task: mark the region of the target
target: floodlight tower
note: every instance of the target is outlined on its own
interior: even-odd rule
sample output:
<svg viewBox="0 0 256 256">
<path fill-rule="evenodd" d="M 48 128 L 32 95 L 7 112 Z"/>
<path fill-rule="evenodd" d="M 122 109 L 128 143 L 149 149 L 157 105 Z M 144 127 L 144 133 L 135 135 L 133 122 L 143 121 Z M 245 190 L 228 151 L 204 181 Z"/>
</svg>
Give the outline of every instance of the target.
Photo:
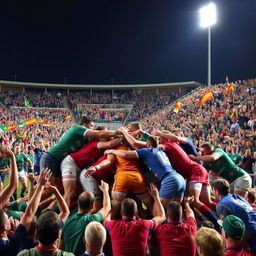
<svg viewBox="0 0 256 256">
<path fill-rule="evenodd" d="M 203 7 L 199 10 L 200 18 L 200 26 L 204 28 L 208 28 L 208 83 L 207 83 L 209 87 L 211 84 L 211 26 L 213 26 L 217 21 L 216 9 L 216 5 L 213 3 L 209 3 L 209 4 Z"/>
</svg>

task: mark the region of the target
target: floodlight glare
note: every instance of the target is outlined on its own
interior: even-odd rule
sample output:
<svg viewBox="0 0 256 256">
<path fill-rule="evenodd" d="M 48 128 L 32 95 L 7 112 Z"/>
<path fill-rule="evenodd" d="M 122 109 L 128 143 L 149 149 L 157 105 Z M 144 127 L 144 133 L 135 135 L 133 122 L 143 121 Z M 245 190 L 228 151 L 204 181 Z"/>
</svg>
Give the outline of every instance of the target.
<svg viewBox="0 0 256 256">
<path fill-rule="evenodd" d="M 216 9 L 216 5 L 213 3 L 211 3 L 206 6 L 202 7 L 199 11 L 200 17 L 200 26 L 203 27 L 209 27 L 215 24 L 217 20 Z"/>
</svg>

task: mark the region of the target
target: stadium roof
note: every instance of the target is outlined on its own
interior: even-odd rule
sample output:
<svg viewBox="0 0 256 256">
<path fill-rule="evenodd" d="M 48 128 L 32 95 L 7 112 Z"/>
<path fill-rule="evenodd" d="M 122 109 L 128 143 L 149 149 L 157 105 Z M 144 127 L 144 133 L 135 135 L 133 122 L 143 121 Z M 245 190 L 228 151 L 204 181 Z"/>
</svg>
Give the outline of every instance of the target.
<svg viewBox="0 0 256 256">
<path fill-rule="evenodd" d="M 167 83 L 145 84 L 125 84 L 119 85 L 115 84 L 111 85 L 94 85 L 86 84 L 88 85 L 76 84 L 62 84 L 40 83 L 22 82 L 10 81 L 0 80 L 0 85 L 3 86 L 27 87 L 44 88 L 51 88 L 72 89 L 123 89 L 144 88 L 159 88 L 180 87 L 195 87 L 202 86 L 203 84 L 193 81 L 183 82 Z"/>
</svg>

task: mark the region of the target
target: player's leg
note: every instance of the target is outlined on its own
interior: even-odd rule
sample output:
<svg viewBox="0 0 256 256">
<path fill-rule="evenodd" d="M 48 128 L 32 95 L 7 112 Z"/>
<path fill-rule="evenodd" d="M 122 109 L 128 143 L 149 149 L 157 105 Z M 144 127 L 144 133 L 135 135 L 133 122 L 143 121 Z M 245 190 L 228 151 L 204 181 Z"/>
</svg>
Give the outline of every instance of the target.
<svg viewBox="0 0 256 256">
<path fill-rule="evenodd" d="M 96 179 L 91 175 L 86 178 L 85 177 L 84 175 L 87 170 L 88 169 L 83 169 L 80 174 L 80 182 L 83 189 L 83 191 L 89 191 L 93 193 L 95 198 L 93 209 L 89 212 L 92 214 L 97 212 L 102 208 L 103 204 L 103 197 L 102 193 L 99 188 L 99 185 Z"/>
<path fill-rule="evenodd" d="M 79 170 L 79 169 L 74 162 L 72 158 L 69 155 L 65 157 L 61 163 L 60 167 L 61 171 L 62 178 L 62 182 L 64 193 L 64 199 L 66 202 L 69 207 L 71 201 L 73 200 L 76 195 L 77 174 L 77 173 Z"/>
<path fill-rule="evenodd" d="M 45 168 L 51 169 L 52 175 L 50 178 L 50 183 L 54 186 L 56 186 L 60 193 L 63 194 L 63 188 L 61 174 L 60 166 L 61 162 L 57 159 L 47 152 L 42 156 L 42 157 L 40 161 L 40 169 L 41 171 Z"/>
<path fill-rule="evenodd" d="M 183 177 L 179 174 L 175 172 L 176 173 L 172 173 L 167 176 L 162 180 L 160 189 L 159 194 L 160 199 L 163 206 L 166 210 L 167 205 L 170 201 L 174 201 L 182 202 L 184 196 L 185 188 L 185 181 Z"/>
<path fill-rule="evenodd" d="M 112 192 L 111 193 L 112 197 L 111 204 L 111 219 L 116 218 L 119 212 L 122 201 L 125 199 L 128 192 L 129 191 L 128 186 L 129 179 L 128 174 L 128 172 L 117 172 L 115 176 L 115 180 L 113 186 Z"/>
</svg>

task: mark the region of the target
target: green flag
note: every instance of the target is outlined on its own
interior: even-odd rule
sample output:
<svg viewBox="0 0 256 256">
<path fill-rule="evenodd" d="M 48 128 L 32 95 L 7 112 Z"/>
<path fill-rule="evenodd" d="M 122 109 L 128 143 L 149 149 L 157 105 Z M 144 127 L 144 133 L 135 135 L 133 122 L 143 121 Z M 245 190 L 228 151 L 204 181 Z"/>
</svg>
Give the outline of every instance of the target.
<svg viewBox="0 0 256 256">
<path fill-rule="evenodd" d="M 27 107 L 32 107 L 30 103 L 26 97 L 24 97 L 24 105 Z"/>
</svg>

